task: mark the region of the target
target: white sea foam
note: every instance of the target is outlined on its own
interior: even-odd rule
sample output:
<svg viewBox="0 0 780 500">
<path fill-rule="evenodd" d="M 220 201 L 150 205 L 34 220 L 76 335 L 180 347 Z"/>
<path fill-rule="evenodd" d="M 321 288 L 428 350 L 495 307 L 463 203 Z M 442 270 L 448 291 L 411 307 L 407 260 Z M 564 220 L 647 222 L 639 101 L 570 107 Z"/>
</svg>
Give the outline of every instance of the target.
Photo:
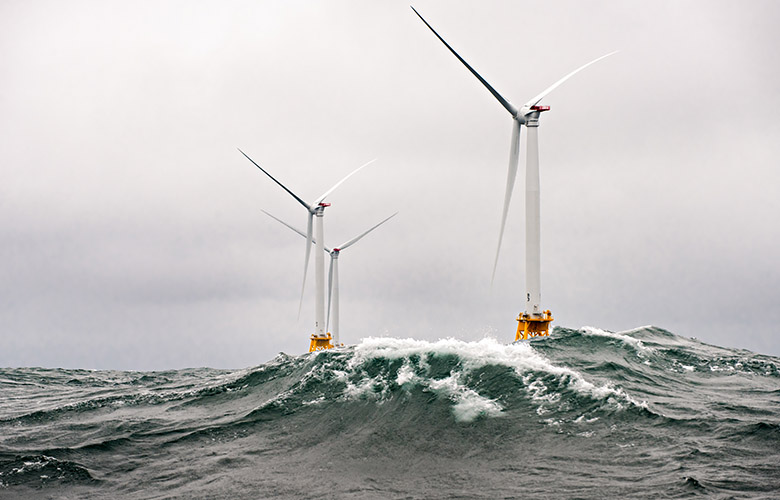
<svg viewBox="0 0 780 500">
<path fill-rule="evenodd" d="M 587 419 L 585 418 L 585 414 L 583 414 L 578 417 L 571 422 L 579 424 L 580 423 L 592 423 L 600 419 L 598 418 L 600 417 L 595 417 Z"/>
<path fill-rule="evenodd" d="M 354 383 L 350 380 L 345 380 L 346 386 L 344 390 L 344 395 L 346 399 L 358 399 L 362 398 L 381 399 L 385 397 L 390 386 L 389 381 L 386 376 L 381 374 L 375 377 L 368 377 L 361 379 L 358 383 Z"/>
<path fill-rule="evenodd" d="M 449 377 L 437 380 L 429 380 L 427 383 L 428 387 L 435 392 L 446 396 L 455 403 L 452 409 L 456 421 L 465 422 L 469 422 L 481 416 L 488 416 L 492 417 L 499 416 L 503 410 L 502 406 L 493 400 L 482 396 L 461 382 L 461 373 L 454 373 Z"/>
<path fill-rule="evenodd" d="M 684 372 L 691 372 L 695 371 L 695 367 L 691 365 L 687 365 L 683 364 L 676 360 L 673 360 L 672 366 L 679 369 L 681 373 Z"/>
<path fill-rule="evenodd" d="M 420 378 L 416 376 L 410 363 L 406 362 L 399 370 L 396 379 L 396 383 L 401 386 L 410 383 L 414 383 Z"/>
<path fill-rule="evenodd" d="M 626 334 L 651 329 L 656 327 L 653 325 L 644 325 L 620 332 Z"/>
</svg>

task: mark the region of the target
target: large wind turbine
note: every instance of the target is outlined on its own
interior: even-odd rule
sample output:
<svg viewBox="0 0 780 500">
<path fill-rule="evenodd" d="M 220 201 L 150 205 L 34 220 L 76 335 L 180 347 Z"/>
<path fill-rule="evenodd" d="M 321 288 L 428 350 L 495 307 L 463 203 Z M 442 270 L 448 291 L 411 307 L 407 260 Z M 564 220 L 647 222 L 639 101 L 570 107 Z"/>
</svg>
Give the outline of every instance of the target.
<svg viewBox="0 0 780 500">
<path fill-rule="evenodd" d="M 324 202 L 325 198 L 350 177 L 376 160 L 372 160 L 356 169 L 342 179 L 327 191 L 311 203 L 307 203 L 280 182 L 247 155 L 239 149 L 239 152 L 301 204 L 308 212 L 308 218 L 306 238 L 307 239 L 305 255 L 304 270 L 301 298 L 299 306 L 299 314 L 302 304 L 309 258 L 313 239 L 312 231 L 313 219 L 316 215 L 316 238 L 317 250 L 315 254 L 315 330 L 311 337 L 310 351 L 334 347 L 330 342 L 331 338 L 330 334 L 326 334 L 324 295 L 324 248 L 322 243 L 324 239 L 323 221 L 324 211 L 330 204 Z"/>
<path fill-rule="evenodd" d="M 512 116 L 513 124 L 508 172 L 500 230 L 492 276 L 494 279 L 509 207 L 518 167 L 521 125 L 525 125 L 528 130 L 526 166 L 526 304 L 525 312 L 518 318 L 519 323 L 515 340 L 526 339 L 530 336 L 548 335 L 549 325 L 553 320 L 550 310 L 541 310 L 540 273 L 540 195 L 538 141 L 538 130 L 540 113 L 550 110 L 549 106 L 539 106 L 540 101 L 568 79 L 589 66 L 615 53 L 606 54 L 574 70 L 528 101 L 518 109 L 500 94 L 461 57 L 433 28 L 412 6 L 413 11 L 461 63 L 472 73 Z"/>
<path fill-rule="evenodd" d="M 333 324 L 332 333 L 334 345 L 336 346 L 340 345 L 339 334 L 339 291 L 338 260 L 340 252 L 351 246 L 378 227 L 399 213 L 396 212 L 364 232 L 332 250 L 324 246 L 324 251 L 328 253 L 331 257 L 330 262 L 328 286 L 329 290 L 328 299 L 328 325 L 330 322 L 331 311 L 333 318 Z M 305 233 L 267 212 L 263 210 L 264 213 L 287 227 L 305 238 L 308 236 Z"/>
</svg>

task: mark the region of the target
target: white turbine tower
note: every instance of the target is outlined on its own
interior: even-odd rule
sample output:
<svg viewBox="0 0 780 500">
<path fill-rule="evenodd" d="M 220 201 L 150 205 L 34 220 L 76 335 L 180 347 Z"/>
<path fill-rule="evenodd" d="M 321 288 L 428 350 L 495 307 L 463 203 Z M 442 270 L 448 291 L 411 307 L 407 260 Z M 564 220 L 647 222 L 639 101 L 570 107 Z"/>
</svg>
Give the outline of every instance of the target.
<svg viewBox="0 0 780 500">
<path fill-rule="evenodd" d="M 475 76 L 512 116 L 513 126 L 508 172 L 500 230 L 492 276 L 494 279 L 509 207 L 518 167 L 521 125 L 525 125 L 528 129 L 526 169 L 526 310 L 518 319 L 519 323 L 515 340 L 526 339 L 530 336 L 548 335 L 549 324 L 554 320 L 549 310 L 543 311 L 541 307 L 540 262 L 540 195 L 538 141 L 538 130 L 540 113 L 549 110 L 549 106 L 540 106 L 539 102 L 551 92 L 574 75 L 594 63 L 615 53 L 606 54 L 574 70 L 528 101 L 518 109 L 502 96 L 463 59 L 433 28 L 412 6 L 413 11 L 461 63 Z"/>
<path fill-rule="evenodd" d="M 399 213 L 396 212 L 364 232 L 336 248 L 332 249 L 323 246 L 325 252 L 328 252 L 331 258 L 330 262 L 328 286 L 329 290 L 328 301 L 328 325 L 330 322 L 331 311 L 333 318 L 333 326 L 332 333 L 334 345 L 336 346 L 340 345 L 339 334 L 339 291 L 338 260 L 340 252 L 351 246 L 378 227 Z M 298 229 L 267 212 L 263 210 L 264 213 L 287 227 L 305 238 L 308 236 Z"/>
<path fill-rule="evenodd" d="M 281 183 L 247 155 L 239 149 L 239 152 L 308 210 L 308 218 L 306 238 L 307 238 L 304 267 L 304 272 L 301 299 L 299 306 L 299 315 L 302 304 L 309 258 L 313 239 L 312 231 L 313 219 L 316 215 L 316 233 L 317 249 L 315 257 L 315 330 L 311 337 L 310 351 L 334 347 L 330 344 L 331 336 L 326 333 L 324 295 L 324 248 L 321 244 L 324 240 L 324 232 L 323 225 L 324 211 L 330 204 L 324 202 L 325 198 L 350 177 L 376 160 L 372 160 L 351 172 L 310 204 L 306 202 Z"/>
</svg>

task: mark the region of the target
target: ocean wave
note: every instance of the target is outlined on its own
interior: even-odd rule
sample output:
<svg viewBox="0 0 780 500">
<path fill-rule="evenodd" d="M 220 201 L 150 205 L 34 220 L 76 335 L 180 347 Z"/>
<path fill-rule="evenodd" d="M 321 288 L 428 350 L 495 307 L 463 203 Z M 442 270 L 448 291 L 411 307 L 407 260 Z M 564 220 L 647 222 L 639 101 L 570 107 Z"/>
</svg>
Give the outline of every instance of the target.
<svg viewBox="0 0 780 500">
<path fill-rule="evenodd" d="M 80 370 L 0 369 L 0 387 L 9 397 L 0 402 L 0 497 L 51 496 L 52 491 L 64 498 L 164 498 L 347 497 L 367 484 L 388 496 L 439 498 L 459 497 L 578 496 L 681 497 L 693 493 L 714 496 L 766 496 L 778 489 L 780 425 L 777 415 L 777 358 L 709 345 L 650 326 L 618 333 L 592 327 L 573 329 L 556 327 L 551 338 L 509 345 L 487 336 L 471 342 L 449 338 L 433 341 L 369 336 L 354 346 L 293 356 L 284 354 L 258 366 L 237 370 L 196 369 L 160 372 L 105 372 Z M 560 489 L 573 481 L 599 488 Z M 290 470 L 300 479 L 295 488 L 289 488 Z M 415 472 L 422 479 L 397 485 Z M 471 487 L 476 476 L 481 489 Z M 420 487 L 435 482 L 435 490 Z"/>
<path fill-rule="evenodd" d="M 5 487 L 23 485 L 37 487 L 67 483 L 93 483 L 97 482 L 86 468 L 77 463 L 44 455 L 18 456 L 12 459 L 0 461 L 0 487 Z"/>
<path fill-rule="evenodd" d="M 654 352 L 652 348 L 647 346 L 639 339 L 628 335 L 629 332 L 613 332 L 589 326 L 585 326 L 579 330 L 583 335 L 590 336 L 597 336 L 610 339 L 613 339 L 634 349 L 639 356 Z"/>
<path fill-rule="evenodd" d="M 589 381 L 580 373 L 568 367 L 556 365 L 527 343 L 503 344 L 492 338 L 484 338 L 473 343 L 450 338 L 431 342 L 412 339 L 380 338 L 366 338 L 354 348 L 354 355 L 348 363 L 350 372 L 363 374 L 356 382 L 349 383 L 345 392 L 349 397 L 364 397 L 368 394 L 380 398 L 395 387 L 419 386 L 448 398 L 454 402 L 453 413 L 457 421 L 471 421 L 479 416 L 498 417 L 506 407 L 501 401 L 515 395 L 506 391 L 522 391 L 534 401 L 545 404 L 557 402 L 565 391 L 572 391 L 619 409 L 627 404 L 643 408 L 647 404 L 636 400 L 619 387 Z M 513 383 L 502 387 L 504 392 L 495 397 L 487 397 L 479 392 L 482 388 L 474 375 L 488 367 L 508 367 L 514 374 Z M 388 365 L 388 370 L 373 375 L 364 367 L 372 367 L 376 360 L 395 361 L 401 365 Z M 558 399 L 551 399 L 550 394 L 556 394 Z"/>
</svg>

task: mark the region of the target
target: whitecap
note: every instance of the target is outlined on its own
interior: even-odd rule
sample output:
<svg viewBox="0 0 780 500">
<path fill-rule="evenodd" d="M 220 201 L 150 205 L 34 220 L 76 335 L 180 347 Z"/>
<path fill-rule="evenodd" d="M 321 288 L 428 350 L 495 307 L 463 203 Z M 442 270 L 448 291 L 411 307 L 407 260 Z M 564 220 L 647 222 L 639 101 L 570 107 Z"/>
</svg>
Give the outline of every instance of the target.
<svg viewBox="0 0 780 500">
<path fill-rule="evenodd" d="M 395 359 L 404 359 L 405 363 L 396 376 L 396 382 L 400 385 L 414 383 L 426 386 L 432 382 L 415 374 L 409 360 L 414 357 L 419 360 L 418 368 L 428 368 L 422 365 L 430 354 L 442 356 L 447 355 L 457 356 L 460 369 L 464 375 L 487 365 L 502 365 L 513 369 L 518 376 L 523 378 L 526 389 L 534 400 L 543 400 L 547 403 L 556 402 L 561 396 L 556 392 L 548 392 L 548 388 L 528 377 L 529 373 L 549 373 L 574 391 L 599 399 L 606 400 L 610 397 L 625 401 L 638 407 L 646 407 L 646 403 L 637 401 L 620 389 L 614 387 L 610 384 L 598 385 L 585 380 L 581 374 L 571 368 L 553 365 L 549 360 L 526 343 L 504 344 L 493 338 L 488 337 L 472 342 L 468 342 L 451 338 L 429 341 L 406 338 L 370 337 L 362 340 L 355 348 L 355 353 L 348 363 L 351 370 L 355 370 L 364 363 L 376 358 Z M 496 415 L 495 408 L 501 407 L 496 403 L 480 402 L 486 408 L 490 408 L 485 414 Z M 460 393 L 465 395 L 465 390 L 475 392 L 463 385 L 463 389 Z"/>
<path fill-rule="evenodd" d="M 631 332 L 632 330 L 625 332 L 612 332 L 594 327 L 584 326 L 579 331 L 586 335 L 610 338 L 618 340 L 636 349 L 638 355 L 641 355 L 645 353 L 654 351 L 652 348 L 645 346 L 643 342 L 639 339 L 626 335 L 627 332 Z"/>
</svg>

